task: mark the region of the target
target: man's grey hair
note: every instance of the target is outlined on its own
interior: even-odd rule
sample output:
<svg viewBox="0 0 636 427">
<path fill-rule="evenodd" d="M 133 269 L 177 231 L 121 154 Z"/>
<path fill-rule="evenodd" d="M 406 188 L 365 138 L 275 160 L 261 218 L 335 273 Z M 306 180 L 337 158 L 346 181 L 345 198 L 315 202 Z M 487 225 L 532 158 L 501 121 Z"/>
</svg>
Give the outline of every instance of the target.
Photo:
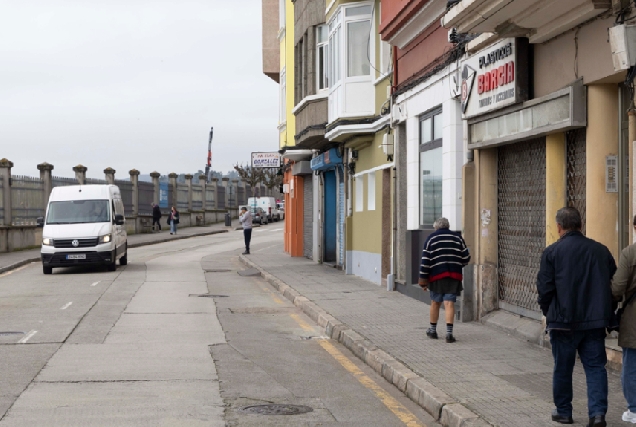
<svg viewBox="0 0 636 427">
<path fill-rule="evenodd" d="M 582 226 L 582 221 L 581 216 L 579 212 L 576 208 L 572 207 L 565 207 L 558 210 L 556 216 L 556 220 L 557 224 L 561 226 L 565 231 L 572 231 L 581 230 Z"/>
<path fill-rule="evenodd" d="M 434 223 L 433 226 L 435 230 L 443 229 L 447 229 L 451 227 L 450 226 L 448 219 L 443 217 L 439 217 Z"/>
</svg>

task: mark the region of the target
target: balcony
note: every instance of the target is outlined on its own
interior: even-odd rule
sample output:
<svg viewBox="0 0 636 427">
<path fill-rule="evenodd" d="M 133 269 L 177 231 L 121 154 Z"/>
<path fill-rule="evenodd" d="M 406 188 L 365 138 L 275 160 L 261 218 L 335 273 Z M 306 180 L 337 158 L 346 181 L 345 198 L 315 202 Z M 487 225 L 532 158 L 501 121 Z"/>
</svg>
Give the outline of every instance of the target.
<svg viewBox="0 0 636 427">
<path fill-rule="evenodd" d="M 296 119 L 296 129 L 298 133 L 294 136 L 297 147 L 309 149 L 320 148 L 329 141 L 324 139 L 328 116 L 327 95 L 320 94 L 306 97 L 294 108 L 293 113 Z"/>
<path fill-rule="evenodd" d="M 280 43 L 278 38 L 279 24 L 279 4 L 278 0 L 262 0 L 262 51 L 263 73 L 278 83 L 280 76 Z"/>
<path fill-rule="evenodd" d="M 494 33 L 500 37 L 528 37 L 531 43 L 542 43 L 567 31 L 603 13 L 612 7 L 612 0 L 463 0 L 450 9 L 442 19 L 442 24 L 446 29 L 457 28 L 458 33 Z"/>
</svg>

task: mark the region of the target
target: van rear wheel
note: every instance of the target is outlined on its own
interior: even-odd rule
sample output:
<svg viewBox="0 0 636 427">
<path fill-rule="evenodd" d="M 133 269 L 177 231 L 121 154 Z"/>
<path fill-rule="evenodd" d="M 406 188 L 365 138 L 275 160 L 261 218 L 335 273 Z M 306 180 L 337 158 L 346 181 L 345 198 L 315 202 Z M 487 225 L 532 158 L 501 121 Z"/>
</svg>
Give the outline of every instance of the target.
<svg viewBox="0 0 636 427">
<path fill-rule="evenodd" d="M 48 275 L 48 274 L 52 274 L 52 269 L 53 271 L 52 267 L 49 267 L 43 266 L 43 274 Z"/>
</svg>

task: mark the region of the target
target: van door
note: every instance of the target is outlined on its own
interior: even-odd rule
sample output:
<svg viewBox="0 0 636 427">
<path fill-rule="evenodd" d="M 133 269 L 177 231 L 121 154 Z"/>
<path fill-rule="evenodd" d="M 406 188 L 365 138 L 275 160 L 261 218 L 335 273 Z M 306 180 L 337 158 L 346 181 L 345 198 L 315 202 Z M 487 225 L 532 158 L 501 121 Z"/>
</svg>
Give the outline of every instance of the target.
<svg viewBox="0 0 636 427">
<path fill-rule="evenodd" d="M 114 224 L 114 215 L 124 215 L 123 203 L 122 203 L 121 199 L 113 199 L 114 212 L 113 219 L 114 235 L 115 233 L 114 241 L 116 245 L 116 258 L 122 255 L 124 250 L 124 246 L 126 239 L 125 225 L 118 225 Z"/>
</svg>

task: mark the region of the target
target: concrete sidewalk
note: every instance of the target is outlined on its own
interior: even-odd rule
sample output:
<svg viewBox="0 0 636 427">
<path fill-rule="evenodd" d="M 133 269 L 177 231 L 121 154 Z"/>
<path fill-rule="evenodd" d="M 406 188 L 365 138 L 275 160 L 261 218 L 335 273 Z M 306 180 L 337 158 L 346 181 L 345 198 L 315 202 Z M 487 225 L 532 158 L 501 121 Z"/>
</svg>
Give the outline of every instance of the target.
<svg viewBox="0 0 636 427">
<path fill-rule="evenodd" d="M 267 280 L 325 329 L 325 334 L 342 343 L 446 426 L 503 426 L 508 427 L 555 426 L 550 417 L 553 408 L 551 383 L 553 361 L 550 351 L 479 323 L 455 324 L 456 344 L 447 344 L 444 339 L 430 341 L 425 334 L 429 321 L 429 306 L 396 292 L 389 292 L 365 280 L 315 263 L 303 258 L 292 258 L 285 254 L 281 244 L 279 248 L 268 248 L 266 252 L 256 252 L 240 258 L 245 264 L 258 269 Z M 585 375 L 579 362 L 574 371 L 574 425 L 586 426 L 588 421 Z M 609 371 L 610 405 L 607 418 L 608 426 L 626 425 L 620 420 L 625 407 L 618 373 Z M 442 338 L 445 333 L 443 312 L 437 329 Z"/>
<path fill-rule="evenodd" d="M 227 232 L 235 227 L 227 227 L 220 223 L 209 226 L 199 227 L 189 227 L 177 230 L 178 235 L 170 235 L 169 228 L 164 226 L 164 230 L 158 233 L 149 233 L 130 235 L 128 237 L 128 247 L 132 248 L 175 240 L 185 239 L 198 236 L 202 236 Z M 23 250 L 6 253 L 0 253 L 0 274 L 7 271 L 17 268 L 28 263 L 40 260 L 40 248 L 37 249 Z"/>
</svg>

